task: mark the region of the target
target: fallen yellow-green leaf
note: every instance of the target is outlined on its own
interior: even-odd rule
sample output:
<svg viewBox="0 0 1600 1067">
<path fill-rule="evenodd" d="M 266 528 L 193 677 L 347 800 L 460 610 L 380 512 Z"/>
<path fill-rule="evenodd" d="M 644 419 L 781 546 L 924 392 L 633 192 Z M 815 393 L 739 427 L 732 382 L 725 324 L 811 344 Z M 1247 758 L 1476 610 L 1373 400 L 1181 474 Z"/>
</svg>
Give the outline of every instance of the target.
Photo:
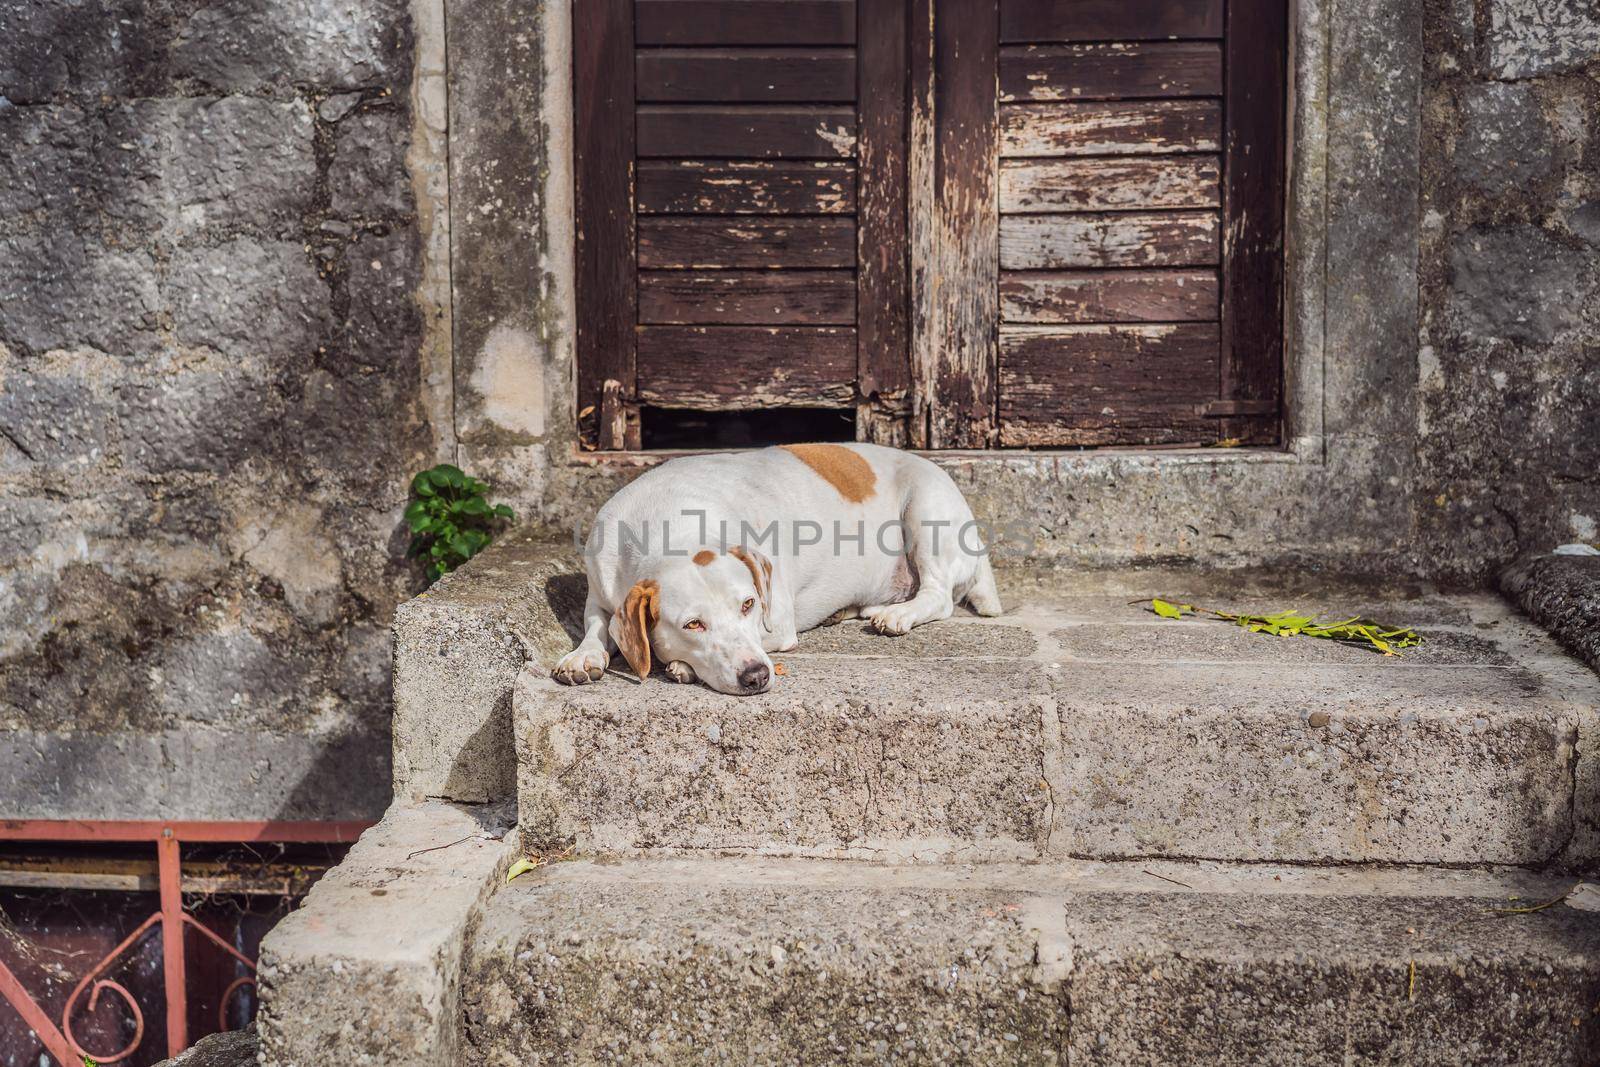
<svg viewBox="0 0 1600 1067">
<path fill-rule="evenodd" d="M 1176 619 L 1180 618 L 1186 613 L 1192 614 L 1195 610 L 1192 605 L 1176 604 L 1157 598 L 1151 601 L 1153 612 L 1162 617 Z"/>
<path fill-rule="evenodd" d="M 1420 645 L 1423 639 L 1413 628 L 1395 627 L 1359 617 L 1328 623 L 1317 623 L 1315 616 L 1286 611 L 1269 614 L 1237 614 L 1186 604 L 1178 604 L 1157 597 L 1150 600 L 1151 612 L 1163 618 L 1179 619 L 1188 614 L 1205 614 L 1234 623 L 1251 632 L 1284 637 L 1305 636 L 1365 646 L 1386 656 L 1401 656 L 1399 649 Z"/>
<path fill-rule="evenodd" d="M 512 864 L 506 875 L 506 882 L 508 883 L 520 875 L 537 868 L 543 865 L 544 861 L 543 857 L 531 857 L 523 856 Z"/>
</svg>

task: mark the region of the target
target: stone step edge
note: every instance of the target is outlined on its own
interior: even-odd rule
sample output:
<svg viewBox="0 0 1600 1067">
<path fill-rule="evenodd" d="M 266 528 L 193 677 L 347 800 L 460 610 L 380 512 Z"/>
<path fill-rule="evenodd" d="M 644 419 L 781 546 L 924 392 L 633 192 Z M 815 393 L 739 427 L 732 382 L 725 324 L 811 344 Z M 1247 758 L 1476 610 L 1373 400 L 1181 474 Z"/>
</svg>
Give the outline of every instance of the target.
<svg viewBox="0 0 1600 1067">
<path fill-rule="evenodd" d="M 414 804 L 397 802 L 350 849 L 343 861 L 313 886 L 299 908 L 287 915 L 263 940 L 258 971 L 261 1005 L 257 1021 L 263 1067 L 298 1067 L 329 1062 L 330 1050 L 339 1050 L 339 1061 L 422 1067 L 455 1062 L 460 968 L 470 927 L 481 915 L 517 853 L 511 805 L 459 805 L 441 800 Z"/>
<path fill-rule="evenodd" d="M 720 855 L 651 855 L 579 854 L 538 857 L 532 872 L 509 884 L 532 886 L 558 875 L 563 879 L 581 877 L 600 883 L 693 885 L 711 875 L 728 882 L 809 888 L 852 887 L 866 890 L 900 888 L 958 891 L 990 889 L 1034 893 L 1110 892 L 1314 896 L 1443 897 L 1544 903 L 1591 884 L 1583 874 L 1500 866 L 1466 867 L 1436 865 L 1253 863 L 1165 858 L 1125 860 L 1069 859 L 1021 862 L 890 864 L 835 857 L 751 857 Z M 1582 905 L 1592 900 L 1600 911 L 1600 876 L 1593 876 L 1596 894 L 1578 893 Z"/>
<path fill-rule="evenodd" d="M 566 1057 L 660 1063 L 716 1054 L 735 1061 L 843 1061 L 847 1058 L 1047 1062 L 1321 1062 L 1332 1048 L 1358 1051 L 1352 1062 L 1581 1063 L 1600 1029 L 1600 917 L 1563 903 L 1522 915 L 1497 915 L 1511 895 L 1530 908 L 1567 882 L 1528 872 L 1353 869 L 1321 872 L 1059 864 L 972 868 L 897 868 L 844 862 L 699 860 L 557 861 L 495 894 L 463 960 L 463 1046 L 485 1063 L 508 1064 Z"/>
</svg>

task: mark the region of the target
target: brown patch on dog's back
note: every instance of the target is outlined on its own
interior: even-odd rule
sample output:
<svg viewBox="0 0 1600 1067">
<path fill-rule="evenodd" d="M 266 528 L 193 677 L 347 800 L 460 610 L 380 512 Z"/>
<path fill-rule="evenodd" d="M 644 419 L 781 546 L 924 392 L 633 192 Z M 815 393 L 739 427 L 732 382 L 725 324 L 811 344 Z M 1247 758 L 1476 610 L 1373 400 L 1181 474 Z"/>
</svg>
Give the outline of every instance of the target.
<svg viewBox="0 0 1600 1067">
<path fill-rule="evenodd" d="M 706 549 L 702 549 L 692 557 L 693 561 L 696 565 L 703 567 L 709 565 L 716 558 L 716 554 L 710 550 Z"/>
<path fill-rule="evenodd" d="M 869 463 L 858 452 L 837 444 L 798 444 L 778 446 L 797 457 L 836 489 L 847 502 L 860 503 L 872 497 L 875 491 L 876 475 Z"/>
</svg>

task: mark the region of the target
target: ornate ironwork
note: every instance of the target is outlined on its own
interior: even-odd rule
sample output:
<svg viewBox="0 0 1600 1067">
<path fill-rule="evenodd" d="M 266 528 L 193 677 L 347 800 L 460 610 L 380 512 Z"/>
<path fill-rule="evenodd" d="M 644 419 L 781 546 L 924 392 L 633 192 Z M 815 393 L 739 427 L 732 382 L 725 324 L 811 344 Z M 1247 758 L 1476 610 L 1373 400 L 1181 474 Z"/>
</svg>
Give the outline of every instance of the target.
<svg viewBox="0 0 1600 1067">
<path fill-rule="evenodd" d="M 72 842 L 150 842 L 157 846 L 161 906 L 81 978 L 65 1002 L 58 1028 L 4 962 L 0 959 L 0 997 L 11 1004 L 40 1039 L 47 1054 L 64 1067 L 81 1063 L 85 1057 L 103 1065 L 115 1064 L 133 1054 L 143 1040 L 146 1022 L 136 999 L 122 984 L 103 976 L 124 953 L 158 925 L 162 928 L 163 946 L 162 962 L 166 996 L 167 1055 L 172 1056 L 188 1047 L 184 931 L 191 927 L 253 972 L 232 982 L 223 993 L 218 1011 L 219 1029 L 226 1029 L 227 1010 L 235 995 L 246 985 L 255 986 L 255 963 L 182 909 L 180 843 L 300 842 L 347 843 L 355 840 L 370 822 L 158 822 L 75 820 L 0 820 L 0 840 Z M 86 989 L 88 993 L 87 1011 L 95 1011 L 105 991 L 119 996 L 131 1012 L 135 1032 L 129 1044 L 109 1054 L 86 1050 L 73 1034 L 73 1016 Z"/>
</svg>

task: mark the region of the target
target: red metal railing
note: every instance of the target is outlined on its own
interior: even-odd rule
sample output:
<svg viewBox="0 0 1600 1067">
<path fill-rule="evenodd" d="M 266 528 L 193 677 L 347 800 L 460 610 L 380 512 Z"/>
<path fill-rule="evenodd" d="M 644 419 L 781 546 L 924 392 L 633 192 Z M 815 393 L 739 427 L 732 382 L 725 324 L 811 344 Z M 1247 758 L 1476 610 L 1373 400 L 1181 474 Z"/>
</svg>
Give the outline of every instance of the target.
<svg viewBox="0 0 1600 1067">
<path fill-rule="evenodd" d="M 122 984 L 99 976 L 154 926 L 161 926 L 168 1056 L 188 1048 L 184 931 L 191 927 L 253 971 L 256 965 L 184 911 L 181 896 L 181 847 L 182 843 L 351 843 L 372 823 L 355 821 L 239 821 L 215 822 L 81 820 L 0 820 L 0 841 L 153 843 L 157 851 L 160 908 L 85 974 L 65 1002 L 59 1028 L 0 959 L 0 995 L 15 1008 L 39 1038 L 48 1054 L 64 1067 L 89 1059 L 108 1066 L 128 1057 L 141 1044 L 145 1020 L 136 1000 Z M 85 988 L 89 989 L 88 1009 L 93 1012 L 105 990 L 119 995 L 131 1011 L 136 1033 L 128 1046 L 108 1054 L 84 1050 L 73 1036 L 72 1016 Z M 225 1019 L 227 1005 L 236 991 L 255 980 L 246 976 L 233 982 L 224 994 L 218 1017 Z"/>
</svg>

